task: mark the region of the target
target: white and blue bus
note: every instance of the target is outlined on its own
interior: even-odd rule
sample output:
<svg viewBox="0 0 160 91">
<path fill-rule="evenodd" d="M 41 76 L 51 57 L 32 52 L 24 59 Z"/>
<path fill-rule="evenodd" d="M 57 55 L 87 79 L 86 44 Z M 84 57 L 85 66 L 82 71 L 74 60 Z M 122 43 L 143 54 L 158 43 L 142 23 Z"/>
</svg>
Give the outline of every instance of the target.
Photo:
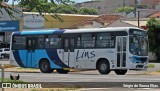
<svg viewBox="0 0 160 91">
<path fill-rule="evenodd" d="M 119 75 L 123 75 L 126 74 L 127 70 L 142 70 L 147 69 L 148 65 L 148 40 L 146 31 L 139 28 L 131 27 L 118 27 L 116 28 L 103 28 L 81 29 L 64 29 L 42 30 L 37 30 L 17 32 L 13 32 L 11 39 L 11 44 L 10 48 L 11 50 L 10 57 L 10 61 L 11 65 L 18 66 L 26 68 L 39 68 L 41 72 L 46 73 L 51 73 L 54 69 L 59 73 L 65 74 L 69 72 L 69 69 L 96 69 L 102 74 L 108 74 L 112 71 Z"/>
</svg>

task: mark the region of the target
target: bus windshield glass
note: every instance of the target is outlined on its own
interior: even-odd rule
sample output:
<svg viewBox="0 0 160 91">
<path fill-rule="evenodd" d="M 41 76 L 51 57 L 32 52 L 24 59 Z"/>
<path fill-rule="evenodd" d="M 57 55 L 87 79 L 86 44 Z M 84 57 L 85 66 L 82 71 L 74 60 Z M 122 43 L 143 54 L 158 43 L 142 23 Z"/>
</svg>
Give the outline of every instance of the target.
<svg viewBox="0 0 160 91">
<path fill-rule="evenodd" d="M 133 55 L 146 56 L 148 55 L 148 40 L 147 36 L 144 31 L 139 31 L 138 32 L 135 30 L 136 32 L 135 33 L 137 34 L 132 34 L 134 33 L 132 30 L 132 33 L 130 32 L 131 33 L 129 37 L 130 37 L 130 44 L 129 42 L 130 46 L 129 48 L 130 50 L 130 51 Z M 139 32 L 141 33 L 137 33 Z"/>
</svg>

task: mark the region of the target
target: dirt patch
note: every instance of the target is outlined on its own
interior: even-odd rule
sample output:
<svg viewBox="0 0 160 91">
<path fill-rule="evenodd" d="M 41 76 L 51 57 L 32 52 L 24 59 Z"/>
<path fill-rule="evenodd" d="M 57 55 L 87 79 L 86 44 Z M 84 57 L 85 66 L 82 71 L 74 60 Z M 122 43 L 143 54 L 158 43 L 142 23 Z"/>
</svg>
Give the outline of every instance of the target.
<svg viewBox="0 0 160 91">
<path fill-rule="evenodd" d="M 146 74 L 153 75 L 160 75 L 160 72 L 150 72 Z"/>
<path fill-rule="evenodd" d="M 30 73 L 35 72 L 33 73 L 37 72 L 41 72 L 40 71 L 39 69 L 31 69 L 25 68 L 27 69 L 18 67 L 14 67 L 12 68 L 7 68 L 6 67 L 5 72 L 23 72 Z"/>
<path fill-rule="evenodd" d="M 15 67 L 8 64 L 6 64 L 5 63 L 4 68 L 13 68 Z M 0 65 L 0 70 L 2 67 L 2 65 Z"/>
</svg>

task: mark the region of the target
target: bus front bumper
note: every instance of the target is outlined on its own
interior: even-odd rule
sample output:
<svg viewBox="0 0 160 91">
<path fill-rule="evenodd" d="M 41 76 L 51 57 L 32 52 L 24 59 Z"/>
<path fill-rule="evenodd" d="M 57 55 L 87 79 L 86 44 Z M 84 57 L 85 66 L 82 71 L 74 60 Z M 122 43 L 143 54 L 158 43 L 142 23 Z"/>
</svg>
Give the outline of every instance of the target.
<svg viewBox="0 0 160 91">
<path fill-rule="evenodd" d="M 148 64 L 146 63 L 133 63 L 131 64 L 130 65 L 130 70 L 147 70 L 148 68 Z"/>
</svg>

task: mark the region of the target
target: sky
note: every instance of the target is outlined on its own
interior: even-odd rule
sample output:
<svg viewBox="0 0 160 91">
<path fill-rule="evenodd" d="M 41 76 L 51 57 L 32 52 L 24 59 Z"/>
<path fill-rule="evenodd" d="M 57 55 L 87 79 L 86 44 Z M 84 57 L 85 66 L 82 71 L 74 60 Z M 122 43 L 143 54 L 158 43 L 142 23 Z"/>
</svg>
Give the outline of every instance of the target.
<svg viewBox="0 0 160 91">
<path fill-rule="evenodd" d="M 74 1 L 77 3 L 88 1 L 93 1 L 91 0 L 71 0 Z M 8 4 L 12 4 L 12 0 L 9 0 L 8 3 Z M 17 2 L 13 2 L 16 4 L 17 4 Z"/>
</svg>

